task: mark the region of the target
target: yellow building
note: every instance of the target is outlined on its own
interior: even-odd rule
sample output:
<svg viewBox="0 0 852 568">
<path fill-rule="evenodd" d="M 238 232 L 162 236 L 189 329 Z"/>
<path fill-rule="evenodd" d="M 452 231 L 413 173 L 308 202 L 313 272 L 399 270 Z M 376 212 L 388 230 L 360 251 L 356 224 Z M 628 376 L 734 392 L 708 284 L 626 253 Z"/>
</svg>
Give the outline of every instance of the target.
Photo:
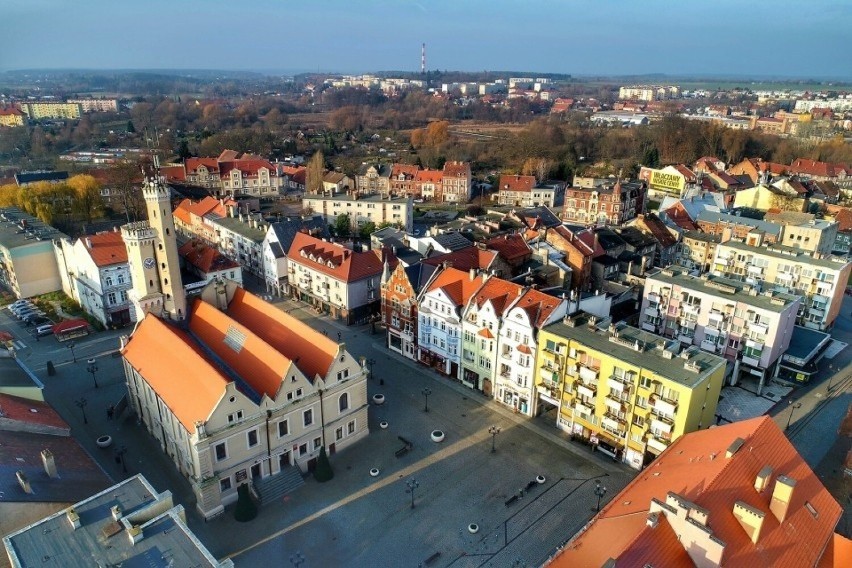
<svg viewBox="0 0 852 568">
<path fill-rule="evenodd" d="M 74 119 L 79 118 L 82 114 L 82 106 L 78 103 L 50 102 L 41 102 L 39 103 L 25 103 L 21 105 L 21 110 L 32 120 L 56 118 L 61 119 Z"/>
<path fill-rule="evenodd" d="M 593 316 L 580 315 L 544 327 L 540 333 L 535 378 L 540 399 L 558 407 L 557 427 L 591 444 L 593 448 L 638 469 L 650 462 L 675 440 L 684 434 L 714 425 L 717 404 L 725 373 L 725 359 L 693 347 L 681 350 L 680 343 L 622 324 L 610 324 L 608 319 L 597 322 Z"/>
<path fill-rule="evenodd" d="M 807 204 L 807 200 L 794 193 L 786 192 L 773 186 L 763 185 L 758 185 L 751 188 L 739 190 L 735 193 L 734 208 L 745 207 L 766 211 L 770 209 L 779 209 L 783 211 L 792 211 L 801 212 L 805 211 Z"/>
<path fill-rule="evenodd" d="M 0 126 L 7 126 L 12 127 L 19 126 L 23 126 L 24 122 L 23 117 L 23 113 L 17 109 L 12 107 L 7 108 L 0 108 Z"/>
</svg>

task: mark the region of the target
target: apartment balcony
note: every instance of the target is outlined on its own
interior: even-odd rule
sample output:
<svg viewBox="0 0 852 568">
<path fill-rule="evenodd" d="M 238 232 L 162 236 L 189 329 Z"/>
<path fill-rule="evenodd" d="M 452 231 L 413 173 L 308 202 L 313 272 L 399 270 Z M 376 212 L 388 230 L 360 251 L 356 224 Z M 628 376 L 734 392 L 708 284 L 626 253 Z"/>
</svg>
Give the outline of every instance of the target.
<svg viewBox="0 0 852 568">
<path fill-rule="evenodd" d="M 716 353 L 718 349 L 718 344 L 715 336 L 711 339 L 704 338 L 700 344 L 700 348 L 705 351 L 711 352 L 712 353 Z"/>
<path fill-rule="evenodd" d="M 632 387 L 632 382 L 625 378 L 621 378 L 611 375 L 608 379 L 607 385 L 609 386 L 611 390 L 616 392 L 625 394 L 630 392 Z"/>
<path fill-rule="evenodd" d="M 655 411 L 652 411 L 651 416 L 652 417 L 651 424 L 652 429 L 656 429 L 662 432 L 670 433 L 672 431 L 674 424 L 674 420 L 669 416 L 660 414 Z"/>
<path fill-rule="evenodd" d="M 742 363 L 748 365 L 752 367 L 760 367 L 760 359 L 750 356 L 743 355 L 742 359 Z"/>
<path fill-rule="evenodd" d="M 503 378 L 507 378 L 507 379 L 511 377 L 511 370 L 509 369 L 504 369 L 506 370 L 502 370 L 499 372 L 499 376 Z"/>
<path fill-rule="evenodd" d="M 668 415 L 675 415 L 679 404 L 675 401 L 664 397 L 654 392 L 649 398 L 649 401 L 655 411 Z"/>
<path fill-rule="evenodd" d="M 541 395 L 551 400 L 555 404 L 559 399 L 561 390 L 558 383 L 546 382 L 542 382 L 544 383 L 539 383 L 536 387 L 537 392 Z"/>
<path fill-rule="evenodd" d="M 612 433 L 620 437 L 624 437 L 624 426 L 627 424 L 624 420 L 613 414 L 607 412 L 601 420 L 601 425 Z"/>
<path fill-rule="evenodd" d="M 579 377 L 578 365 L 574 364 L 570 364 L 566 370 L 566 374 L 572 377 Z"/>
<path fill-rule="evenodd" d="M 576 390 L 579 395 L 589 398 L 596 398 L 596 387 L 583 384 L 577 384 Z"/>
<path fill-rule="evenodd" d="M 660 315 L 660 311 L 658 307 L 656 307 L 648 306 L 643 312 L 644 315 L 648 317 L 659 317 Z"/>
<path fill-rule="evenodd" d="M 684 314 L 697 315 L 700 309 L 700 304 L 691 304 L 685 303 L 681 305 Z"/>
<path fill-rule="evenodd" d="M 628 412 L 630 406 L 626 399 L 619 398 L 614 396 L 611 394 L 604 398 L 605 404 L 610 411 L 615 413 L 624 412 Z"/>
<path fill-rule="evenodd" d="M 504 352 L 500 354 L 500 357 L 505 360 L 510 361 L 512 360 L 512 352 L 510 351 L 506 352 Z"/>
<path fill-rule="evenodd" d="M 820 308 L 812 306 L 808 308 L 808 313 L 812 316 L 817 318 L 824 319 L 826 314 L 826 311 L 824 307 Z"/>
<path fill-rule="evenodd" d="M 641 327 L 643 330 L 655 333 L 657 328 L 656 324 L 651 321 L 646 320 L 642 322 Z"/>
<path fill-rule="evenodd" d="M 580 414 L 586 416 L 590 415 L 594 413 L 594 409 L 590 406 L 585 404 L 582 401 L 578 400 L 574 402 L 573 408 L 575 412 Z"/>
<path fill-rule="evenodd" d="M 579 368 L 579 374 L 580 378 L 582 378 L 584 382 L 588 382 L 597 381 L 599 373 L 598 370 L 582 365 Z"/>
<path fill-rule="evenodd" d="M 651 435 L 647 439 L 647 446 L 659 452 L 663 451 L 672 443 L 668 440 Z"/>
</svg>

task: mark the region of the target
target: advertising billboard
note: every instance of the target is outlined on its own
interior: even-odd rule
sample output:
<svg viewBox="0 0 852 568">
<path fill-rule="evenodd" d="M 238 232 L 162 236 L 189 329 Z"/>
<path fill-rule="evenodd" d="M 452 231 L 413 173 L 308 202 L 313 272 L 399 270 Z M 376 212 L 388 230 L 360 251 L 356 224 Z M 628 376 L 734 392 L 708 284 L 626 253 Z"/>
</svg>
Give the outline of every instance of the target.
<svg viewBox="0 0 852 568">
<path fill-rule="evenodd" d="M 640 178 L 648 183 L 649 189 L 662 192 L 673 195 L 680 196 L 685 187 L 686 181 L 684 176 L 675 170 L 660 170 L 642 167 L 640 173 Z"/>
</svg>

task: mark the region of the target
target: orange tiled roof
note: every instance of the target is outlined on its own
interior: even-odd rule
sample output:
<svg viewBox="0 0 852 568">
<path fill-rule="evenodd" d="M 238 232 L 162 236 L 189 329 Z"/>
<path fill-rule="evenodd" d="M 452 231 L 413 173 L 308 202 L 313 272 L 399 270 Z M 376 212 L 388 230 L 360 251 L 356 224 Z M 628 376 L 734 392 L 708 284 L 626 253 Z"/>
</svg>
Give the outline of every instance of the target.
<svg viewBox="0 0 852 568">
<path fill-rule="evenodd" d="M 542 326 L 552 313 L 560 304 L 562 300 L 534 289 L 530 288 L 524 294 L 516 305 L 526 311 L 533 326 L 537 328 Z"/>
<path fill-rule="evenodd" d="M 289 262 L 294 262 L 347 282 L 354 282 L 368 277 L 381 275 L 383 268 L 382 262 L 378 256 L 371 252 L 355 252 L 346 248 L 339 244 L 328 242 L 305 233 L 299 232 L 295 237 L 288 252 Z"/>
<path fill-rule="evenodd" d="M 495 251 L 482 250 L 475 246 L 470 246 L 452 252 L 436 255 L 422 261 L 422 263 L 433 266 L 438 266 L 445 262 L 449 263 L 449 265 L 460 270 L 467 271 L 472 268 L 481 269 L 485 269 L 489 268 L 499 254 Z"/>
<path fill-rule="evenodd" d="M 852 565 L 852 540 L 849 539 L 835 532 L 831 543 L 822 557 L 818 565 L 819 568 L 845 568 Z"/>
<path fill-rule="evenodd" d="M 442 170 L 422 169 L 424 170 L 420 170 L 416 173 L 415 180 L 416 182 L 437 183 L 441 183 L 444 175 Z"/>
<path fill-rule="evenodd" d="M 530 192 L 537 182 L 534 176 L 512 175 L 501 175 L 499 181 L 498 190 L 503 191 Z"/>
<path fill-rule="evenodd" d="M 487 301 L 491 302 L 497 316 L 502 316 L 513 300 L 516 299 L 523 290 L 523 286 L 498 278 L 489 278 L 476 294 L 474 300 L 477 307 L 481 308 Z"/>
<path fill-rule="evenodd" d="M 470 173 L 470 164 L 466 162 L 450 161 L 445 163 L 443 170 L 443 175 L 446 177 L 467 177 Z"/>
<path fill-rule="evenodd" d="M 0 415 L 3 419 L 68 430 L 70 431 L 70 427 L 48 403 L 0 393 Z"/>
<path fill-rule="evenodd" d="M 166 178 L 171 180 L 182 181 L 186 181 L 186 173 L 185 169 L 183 165 L 174 165 L 172 166 L 164 166 L 160 168 L 159 173 Z"/>
<path fill-rule="evenodd" d="M 291 364 L 290 359 L 267 343 L 252 330 L 237 321 L 207 302 L 197 299 L 193 304 L 189 321 L 189 330 L 219 357 L 227 365 L 237 373 L 256 392 L 261 396 L 266 395 L 274 399 Z M 236 351 L 224 341 L 229 334 L 239 334 L 242 338 L 242 348 Z"/>
<path fill-rule="evenodd" d="M 429 292 L 441 289 L 457 306 L 465 305 L 467 302 L 480 287 L 483 283 L 483 275 L 477 275 L 471 279 L 470 273 L 453 268 L 447 268 L 441 272 L 428 288 L 427 292 Z"/>
<path fill-rule="evenodd" d="M 398 163 L 394 163 L 392 169 L 391 174 L 391 178 L 396 179 L 401 175 L 403 175 L 405 179 L 414 179 L 416 175 L 419 170 L 419 166 L 415 165 L 404 164 Z"/>
<path fill-rule="evenodd" d="M 338 344 L 296 318 L 280 310 L 272 308 L 269 304 L 239 287 L 228 307 L 228 314 L 235 320 L 255 333 L 267 343 L 294 361 L 297 367 L 312 381 L 316 375 L 325 378 L 338 352 Z"/>
<path fill-rule="evenodd" d="M 204 166 L 212 173 L 218 173 L 219 169 L 217 158 L 203 157 L 199 157 L 197 158 L 187 158 L 185 161 L 185 169 L 189 172 L 196 172 L 200 166 Z"/>
<path fill-rule="evenodd" d="M 515 234 L 511 235 L 505 235 L 492 238 L 486 241 L 487 247 L 496 251 L 504 258 L 508 261 L 519 260 L 533 252 L 521 235 Z"/>
<path fill-rule="evenodd" d="M 714 537 L 724 543 L 722 566 L 815 566 L 833 538 L 833 532 L 842 510 L 771 418 L 764 416 L 691 433 L 679 438 L 602 510 L 584 532 L 569 543 L 551 565 L 556 568 L 574 566 L 601 566 L 609 558 L 629 558 L 643 544 L 639 536 L 644 531 L 652 497 L 665 503 L 668 492 L 672 492 L 707 511 L 708 526 Z M 786 519 L 781 524 L 769 508 L 776 480 L 780 474 L 796 481 Z M 740 501 L 764 512 L 763 524 L 757 544 L 753 543 L 733 514 L 734 503 Z M 756 476 L 767 464 L 773 469 L 767 490 L 759 492 L 754 488 Z M 742 440 L 742 445 L 729 458 L 726 453 L 736 439 Z M 656 566 L 669 565 L 653 556 L 651 563 Z M 812 515 L 805 503 L 817 513 Z"/>
<path fill-rule="evenodd" d="M 189 432 L 195 432 L 195 422 L 206 420 L 224 394 L 226 385 L 229 381 L 204 353 L 201 347 L 184 331 L 168 325 L 152 314 L 148 314 L 136 328 L 122 353 L 129 364 L 143 376 Z M 165 356 L 151 356 L 158 353 Z"/>
<path fill-rule="evenodd" d="M 185 242 L 179 249 L 179 255 L 196 268 L 203 273 L 207 274 L 220 271 L 232 269 L 239 267 L 238 263 L 224 255 L 215 248 L 195 239 Z"/>
<path fill-rule="evenodd" d="M 84 238 L 83 242 L 92 259 L 96 266 L 101 267 L 124 263 L 128 263 L 127 251 L 120 232 L 104 232 Z"/>
<path fill-rule="evenodd" d="M 816 176 L 827 177 L 836 177 L 842 171 L 849 171 L 848 167 L 842 164 L 836 164 L 800 158 L 793 161 L 789 169 L 794 173 Z"/>
</svg>

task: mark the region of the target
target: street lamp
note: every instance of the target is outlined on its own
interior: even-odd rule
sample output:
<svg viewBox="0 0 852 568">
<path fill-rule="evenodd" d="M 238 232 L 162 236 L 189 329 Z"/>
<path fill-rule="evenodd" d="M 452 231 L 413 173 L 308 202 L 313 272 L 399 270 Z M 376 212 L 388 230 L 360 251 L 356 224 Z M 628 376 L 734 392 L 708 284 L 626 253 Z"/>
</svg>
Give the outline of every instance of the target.
<svg viewBox="0 0 852 568">
<path fill-rule="evenodd" d="M 790 411 L 787 422 L 785 428 L 786 432 L 789 428 L 794 410 L 800 408 L 802 405 L 800 401 L 795 403 L 791 400 L 787 402 L 790 407 Z"/>
<path fill-rule="evenodd" d="M 77 362 L 76 357 L 75 351 L 74 350 L 76 346 L 74 342 L 72 341 L 67 344 L 67 348 L 71 350 L 73 362 L 75 363 Z"/>
<path fill-rule="evenodd" d="M 123 472 L 127 474 L 127 469 L 125 460 L 124 456 L 127 452 L 127 448 L 123 445 L 115 449 L 115 456 L 116 462 L 121 464 Z"/>
<path fill-rule="evenodd" d="M 830 364 L 828 365 L 828 369 L 829 375 L 828 373 L 827 388 L 826 393 L 830 393 L 832 387 L 831 383 L 833 378 L 834 366 Z"/>
<path fill-rule="evenodd" d="M 299 568 L 299 566 L 305 562 L 305 558 L 300 551 L 297 551 L 289 557 L 290 562 L 295 568 Z"/>
<path fill-rule="evenodd" d="M 98 371 L 98 367 L 96 364 L 96 359 L 92 358 L 93 359 L 88 359 L 87 364 L 87 371 L 92 374 L 95 389 L 96 388 L 100 388 L 96 379 L 96 372 Z"/>
<path fill-rule="evenodd" d="M 87 417 L 86 418 L 85 407 L 87 406 L 88 402 L 86 398 L 81 398 L 74 401 L 77 406 L 81 409 L 83 417 L 84 424 L 88 424 Z"/>
<path fill-rule="evenodd" d="M 419 487 L 419 483 L 415 479 L 411 479 L 405 482 L 407 487 L 406 492 L 411 494 L 411 509 L 415 508 L 415 489 Z"/>
<path fill-rule="evenodd" d="M 369 366 L 369 373 L 371 380 L 373 377 L 373 366 L 376 362 L 375 359 L 370 358 L 366 360 L 366 362 Z"/>
<path fill-rule="evenodd" d="M 597 504 L 595 509 L 592 510 L 596 511 L 600 511 L 600 504 L 601 500 L 607 491 L 606 487 L 601 484 L 600 480 L 595 480 L 595 484 L 594 493 L 597 497 Z"/>
<path fill-rule="evenodd" d="M 424 412 L 428 412 L 428 398 L 432 393 L 431 389 L 427 388 L 425 388 L 421 391 L 425 398 L 425 401 Z"/>
<path fill-rule="evenodd" d="M 501 432 L 501 427 L 493 425 L 489 427 L 488 432 L 492 437 L 491 453 L 495 453 L 496 451 L 495 443 L 496 435 Z"/>
</svg>

